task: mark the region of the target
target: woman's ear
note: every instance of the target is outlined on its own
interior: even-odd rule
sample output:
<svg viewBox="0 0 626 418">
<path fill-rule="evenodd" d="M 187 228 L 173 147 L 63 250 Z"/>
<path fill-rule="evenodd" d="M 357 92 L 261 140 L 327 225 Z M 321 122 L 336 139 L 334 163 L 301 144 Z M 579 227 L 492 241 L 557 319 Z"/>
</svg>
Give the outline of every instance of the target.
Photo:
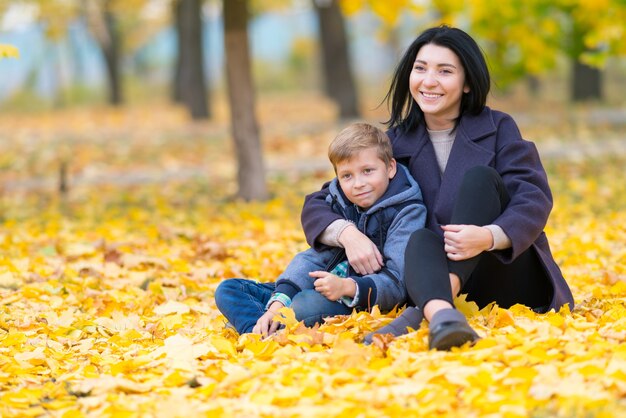
<svg viewBox="0 0 626 418">
<path fill-rule="evenodd" d="M 465 85 L 463 89 L 463 93 L 469 93 L 470 91 L 470 87 L 467 85 Z"/>
</svg>

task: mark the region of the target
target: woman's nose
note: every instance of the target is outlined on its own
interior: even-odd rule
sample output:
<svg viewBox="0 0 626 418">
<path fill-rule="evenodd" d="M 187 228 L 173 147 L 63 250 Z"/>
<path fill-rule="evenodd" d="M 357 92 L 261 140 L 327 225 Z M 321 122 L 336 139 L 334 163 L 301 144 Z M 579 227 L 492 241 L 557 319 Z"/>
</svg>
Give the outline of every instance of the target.
<svg viewBox="0 0 626 418">
<path fill-rule="evenodd" d="M 425 77 L 423 83 L 428 86 L 433 86 L 437 84 L 437 80 L 435 76 L 431 73 L 429 72 L 425 74 Z"/>
</svg>

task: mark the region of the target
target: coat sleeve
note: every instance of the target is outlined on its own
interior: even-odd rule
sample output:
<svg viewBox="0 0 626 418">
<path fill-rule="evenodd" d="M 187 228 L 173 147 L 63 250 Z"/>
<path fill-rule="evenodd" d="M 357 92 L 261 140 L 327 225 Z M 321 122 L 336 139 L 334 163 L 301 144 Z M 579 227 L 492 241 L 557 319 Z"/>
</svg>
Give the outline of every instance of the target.
<svg viewBox="0 0 626 418">
<path fill-rule="evenodd" d="M 533 244 L 545 227 L 553 205 L 552 197 L 546 173 L 542 164 L 535 144 L 523 139 L 514 121 L 508 116 L 501 120 L 497 133 L 497 147 L 495 159 L 495 168 L 501 176 L 511 200 L 504 211 L 493 223 L 501 227 L 511 241 L 512 247 L 508 249 L 494 252 L 503 262 L 510 263 Z"/>
<path fill-rule="evenodd" d="M 301 214 L 301 222 L 307 243 L 314 249 L 319 251 L 328 248 L 324 245 L 318 242 L 318 238 L 331 223 L 338 219 L 343 219 L 342 216 L 334 212 L 330 206 L 326 203 L 326 198 L 330 192 L 328 188 L 330 181 L 323 185 L 322 189 L 306 196 Z"/>
<path fill-rule="evenodd" d="M 384 267 L 377 273 L 360 277 L 352 277 L 359 288 L 359 299 L 356 305 L 363 309 L 371 309 L 373 305 L 378 305 L 382 312 L 388 311 L 406 302 L 406 288 L 404 282 L 405 250 L 411 234 L 415 231 L 424 227 L 426 219 L 426 207 L 420 203 L 406 206 L 396 216 L 389 228 L 384 246 Z"/>
</svg>

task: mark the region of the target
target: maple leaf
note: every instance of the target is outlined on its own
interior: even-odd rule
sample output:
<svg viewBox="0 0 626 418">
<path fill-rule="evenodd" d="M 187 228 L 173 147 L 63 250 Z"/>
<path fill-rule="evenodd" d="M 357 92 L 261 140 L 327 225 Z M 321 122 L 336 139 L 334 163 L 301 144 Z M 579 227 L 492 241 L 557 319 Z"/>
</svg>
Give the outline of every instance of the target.
<svg viewBox="0 0 626 418">
<path fill-rule="evenodd" d="M 154 308 L 154 313 L 163 316 L 168 315 L 173 313 L 180 314 L 184 314 L 188 313 L 192 310 L 189 305 L 179 302 L 170 300 Z"/>
<path fill-rule="evenodd" d="M 372 339 L 372 344 L 379 348 L 384 352 L 386 352 L 388 348 L 390 343 L 395 339 L 395 335 L 388 333 L 390 334 L 375 334 Z"/>
<path fill-rule="evenodd" d="M 190 339 L 177 334 L 165 339 L 162 346 L 153 351 L 152 357 L 157 358 L 164 354 L 171 368 L 192 371 L 197 368 L 197 364 L 196 359 L 208 353 L 211 349 L 210 345 L 199 343 L 195 343 Z"/>
</svg>

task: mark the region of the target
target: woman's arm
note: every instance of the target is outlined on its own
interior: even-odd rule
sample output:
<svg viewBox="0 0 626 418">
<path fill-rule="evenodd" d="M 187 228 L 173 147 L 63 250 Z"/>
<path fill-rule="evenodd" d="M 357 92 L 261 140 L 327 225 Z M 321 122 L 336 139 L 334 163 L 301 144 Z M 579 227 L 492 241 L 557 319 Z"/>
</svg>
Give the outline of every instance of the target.
<svg viewBox="0 0 626 418">
<path fill-rule="evenodd" d="M 330 224 L 339 219 L 343 219 L 340 215 L 334 212 L 326 202 L 326 198 L 329 193 L 328 187 L 330 182 L 323 185 L 322 189 L 306 196 L 301 214 L 301 222 L 307 243 L 314 249 L 319 250 L 324 248 L 323 243 L 319 241 L 320 236 Z"/>
<path fill-rule="evenodd" d="M 553 205 L 552 196 L 548 181 L 547 176 L 534 143 L 522 139 L 516 124 L 509 116 L 499 122 L 498 131 L 496 161 L 495 168 L 501 175 L 511 200 L 500 216 L 492 224 L 498 225 L 511 240 L 511 248 L 497 253 L 505 261 L 511 261 L 532 245 L 544 229 Z"/>
<path fill-rule="evenodd" d="M 380 252 L 376 246 L 366 235 L 361 232 L 352 224 L 343 230 L 339 237 L 339 242 L 346 252 L 346 256 L 350 264 L 357 273 L 362 275 L 371 274 L 381 269 L 383 265 L 383 258 Z"/>
<path fill-rule="evenodd" d="M 324 243 L 320 241 L 320 237 L 323 233 L 334 221 L 343 219 L 340 215 L 332 211 L 331 207 L 326 202 L 326 197 L 328 193 L 328 182 L 321 190 L 306 196 L 301 216 L 302 227 L 307 241 L 310 246 L 318 251 L 324 248 Z M 379 270 L 383 264 L 382 256 L 374 243 L 354 226 L 348 226 L 342 230 L 338 237 L 339 244 L 346 250 L 346 255 L 351 266 L 360 274 L 371 274 Z"/>
</svg>

